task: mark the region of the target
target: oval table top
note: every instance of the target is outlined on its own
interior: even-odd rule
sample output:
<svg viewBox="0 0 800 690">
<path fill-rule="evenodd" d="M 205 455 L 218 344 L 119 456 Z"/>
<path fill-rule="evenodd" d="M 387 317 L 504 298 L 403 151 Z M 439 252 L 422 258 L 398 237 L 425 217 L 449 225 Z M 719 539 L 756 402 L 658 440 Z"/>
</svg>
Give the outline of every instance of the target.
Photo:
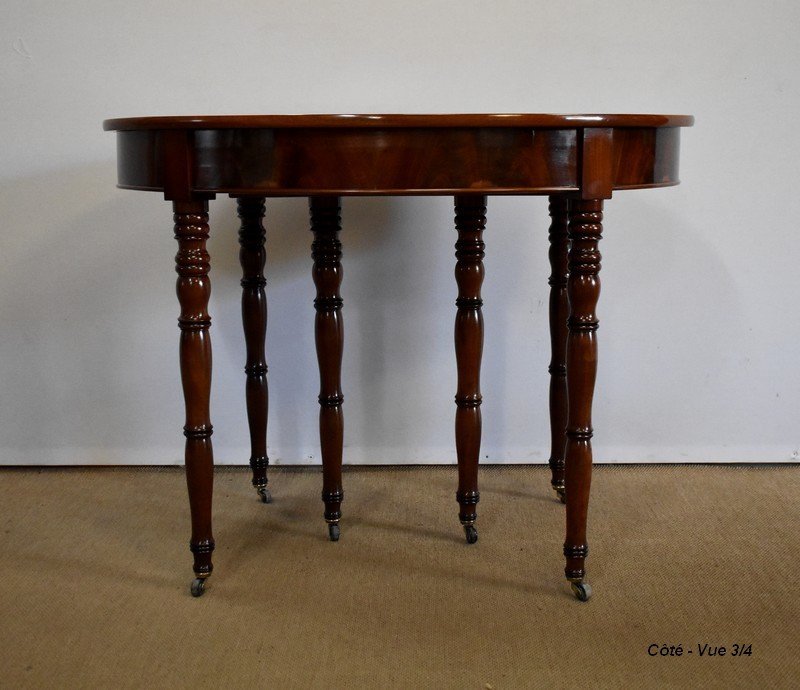
<svg viewBox="0 0 800 690">
<path fill-rule="evenodd" d="M 226 115 L 170 116 L 119 118 L 105 120 L 103 126 L 105 130 L 200 129 L 302 128 L 375 128 L 426 127 L 523 127 L 546 128 L 585 127 L 687 127 L 694 125 L 694 117 L 686 115 L 636 114 L 497 114 L 319 114 L 297 115 Z"/>
</svg>

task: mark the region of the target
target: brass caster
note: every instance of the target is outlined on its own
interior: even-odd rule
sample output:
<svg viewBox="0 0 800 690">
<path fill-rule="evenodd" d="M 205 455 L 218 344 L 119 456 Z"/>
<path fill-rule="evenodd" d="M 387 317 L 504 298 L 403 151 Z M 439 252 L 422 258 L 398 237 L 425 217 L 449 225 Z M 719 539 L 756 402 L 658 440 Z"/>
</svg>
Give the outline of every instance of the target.
<svg viewBox="0 0 800 690">
<path fill-rule="evenodd" d="M 472 544 L 476 543 L 478 539 L 478 534 L 475 526 L 470 524 L 471 525 L 464 525 L 464 529 L 467 543 Z"/>
<path fill-rule="evenodd" d="M 588 583 L 580 582 L 571 582 L 571 588 L 573 593 L 577 599 L 583 602 L 588 601 L 592 594 L 592 588 Z"/>
<path fill-rule="evenodd" d="M 261 499 L 262 503 L 266 504 L 271 503 L 272 499 L 271 494 L 269 490 L 266 486 L 260 486 L 256 488 L 257 492 Z"/>
<path fill-rule="evenodd" d="M 328 525 L 329 537 L 330 541 L 335 542 L 339 540 L 340 534 L 340 528 L 338 523 L 329 523 Z"/>
<path fill-rule="evenodd" d="M 205 584 L 206 578 L 195 578 L 192 582 L 190 587 L 191 595 L 196 598 L 202 596 L 204 592 L 205 588 Z"/>
<path fill-rule="evenodd" d="M 566 492 L 564 487 L 556 487 L 555 490 L 557 495 L 559 499 L 562 504 L 566 504 Z"/>
</svg>

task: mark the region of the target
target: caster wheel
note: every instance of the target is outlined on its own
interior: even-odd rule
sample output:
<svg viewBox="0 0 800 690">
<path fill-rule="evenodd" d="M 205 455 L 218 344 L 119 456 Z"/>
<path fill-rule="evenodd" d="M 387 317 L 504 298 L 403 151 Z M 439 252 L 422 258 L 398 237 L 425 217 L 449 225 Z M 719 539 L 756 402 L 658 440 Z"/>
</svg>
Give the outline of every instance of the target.
<svg viewBox="0 0 800 690">
<path fill-rule="evenodd" d="M 329 534 L 329 539 L 334 542 L 338 541 L 340 536 L 340 528 L 338 524 L 334 523 L 330 523 L 328 526 Z"/>
<path fill-rule="evenodd" d="M 592 590 L 591 586 L 587 583 L 571 583 L 571 588 L 576 598 L 583 602 L 588 601 L 592 594 Z"/>
<path fill-rule="evenodd" d="M 476 529 L 474 525 L 465 525 L 464 527 L 466 538 L 467 544 L 473 544 L 477 542 L 478 538 L 478 534 Z"/>
<path fill-rule="evenodd" d="M 271 503 L 272 499 L 271 493 L 266 486 L 261 487 L 257 487 L 256 489 L 261 499 L 262 503 L 266 504 Z"/>
<path fill-rule="evenodd" d="M 566 504 L 566 493 L 565 488 L 561 487 L 555 489 L 557 495 L 559 499 L 562 504 Z"/>
<path fill-rule="evenodd" d="M 190 590 L 193 597 L 199 597 L 203 595 L 205 587 L 205 578 L 196 578 L 192 581 Z"/>
</svg>

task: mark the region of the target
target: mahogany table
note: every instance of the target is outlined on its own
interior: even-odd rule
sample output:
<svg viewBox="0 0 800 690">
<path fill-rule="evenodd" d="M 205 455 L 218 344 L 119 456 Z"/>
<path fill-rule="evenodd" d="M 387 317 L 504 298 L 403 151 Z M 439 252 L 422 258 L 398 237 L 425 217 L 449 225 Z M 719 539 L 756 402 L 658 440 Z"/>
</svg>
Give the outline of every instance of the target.
<svg viewBox="0 0 800 690">
<path fill-rule="evenodd" d="M 209 302 L 208 201 L 221 192 L 236 198 L 241 221 L 242 311 L 247 353 L 245 370 L 253 484 L 267 503 L 267 370 L 264 347 L 267 317 L 263 215 L 266 197 L 309 196 L 316 320 L 315 334 L 321 385 L 319 398 L 324 512 L 331 540 L 338 541 L 343 495 L 341 476 L 343 427 L 340 375 L 343 341 L 341 284 L 340 197 L 358 195 L 453 195 L 455 200 L 457 310 L 455 322 L 455 348 L 458 373 L 455 426 L 458 472 L 459 517 L 469 544 L 477 541 L 478 465 L 481 430 L 479 379 L 483 339 L 481 291 L 487 194 L 550 195 L 550 324 L 552 359 L 550 364 L 551 484 L 566 506 L 565 573 L 576 596 L 585 602 L 592 590 L 585 581 L 586 531 L 592 460 L 591 411 L 597 361 L 596 340 L 603 202 L 616 190 L 678 185 L 679 128 L 693 125 L 693 117 L 669 115 L 594 115 L 498 114 L 490 115 L 352 115 L 149 117 L 106 120 L 103 129 L 117 131 L 118 187 L 161 192 L 173 204 L 178 298 L 180 305 L 180 363 L 186 410 L 185 459 L 192 528 L 190 548 L 194 555 L 193 595 L 200 596 L 212 568 L 213 540 L 211 522 L 213 462 L 209 408 L 211 358 Z"/>
</svg>

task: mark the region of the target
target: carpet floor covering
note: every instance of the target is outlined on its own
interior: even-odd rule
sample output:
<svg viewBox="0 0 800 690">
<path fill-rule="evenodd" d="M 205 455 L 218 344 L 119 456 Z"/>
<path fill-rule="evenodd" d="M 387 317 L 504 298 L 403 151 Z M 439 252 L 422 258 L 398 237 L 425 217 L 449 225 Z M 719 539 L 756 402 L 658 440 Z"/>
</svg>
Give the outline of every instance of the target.
<svg viewBox="0 0 800 690">
<path fill-rule="evenodd" d="M 595 467 L 590 510 L 588 576 L 595 593 L 588 603 L 574 600 L 563 578 L 563 508 L 550 489 L 548 469 L 541 466 L 483 466 L 477 544 L 467 545 L 457 518 L 455 467 L 346 468 L 341 540 L 330 543 L 322 516 L 319 468 L 270 468 L 271 505 L 260 504 L 245 468 L 217 468 L 214 499 L 215 569 L 203 598 L 190 597 L 191 563 L 185 481 L 181 468 L 0 469 L 0 688 L 468 688 L 800 687 L 800 583 L 794 571 L 800 558 L 800 468 L 796 466 L 607 466 Z M 662 646 L 682 646 L 683 656 L 650 655 Z M 699 653 L 725 646 L 725 656 Z M 751 654 L 734 655 L 735 645 Z"/>
</svg>

